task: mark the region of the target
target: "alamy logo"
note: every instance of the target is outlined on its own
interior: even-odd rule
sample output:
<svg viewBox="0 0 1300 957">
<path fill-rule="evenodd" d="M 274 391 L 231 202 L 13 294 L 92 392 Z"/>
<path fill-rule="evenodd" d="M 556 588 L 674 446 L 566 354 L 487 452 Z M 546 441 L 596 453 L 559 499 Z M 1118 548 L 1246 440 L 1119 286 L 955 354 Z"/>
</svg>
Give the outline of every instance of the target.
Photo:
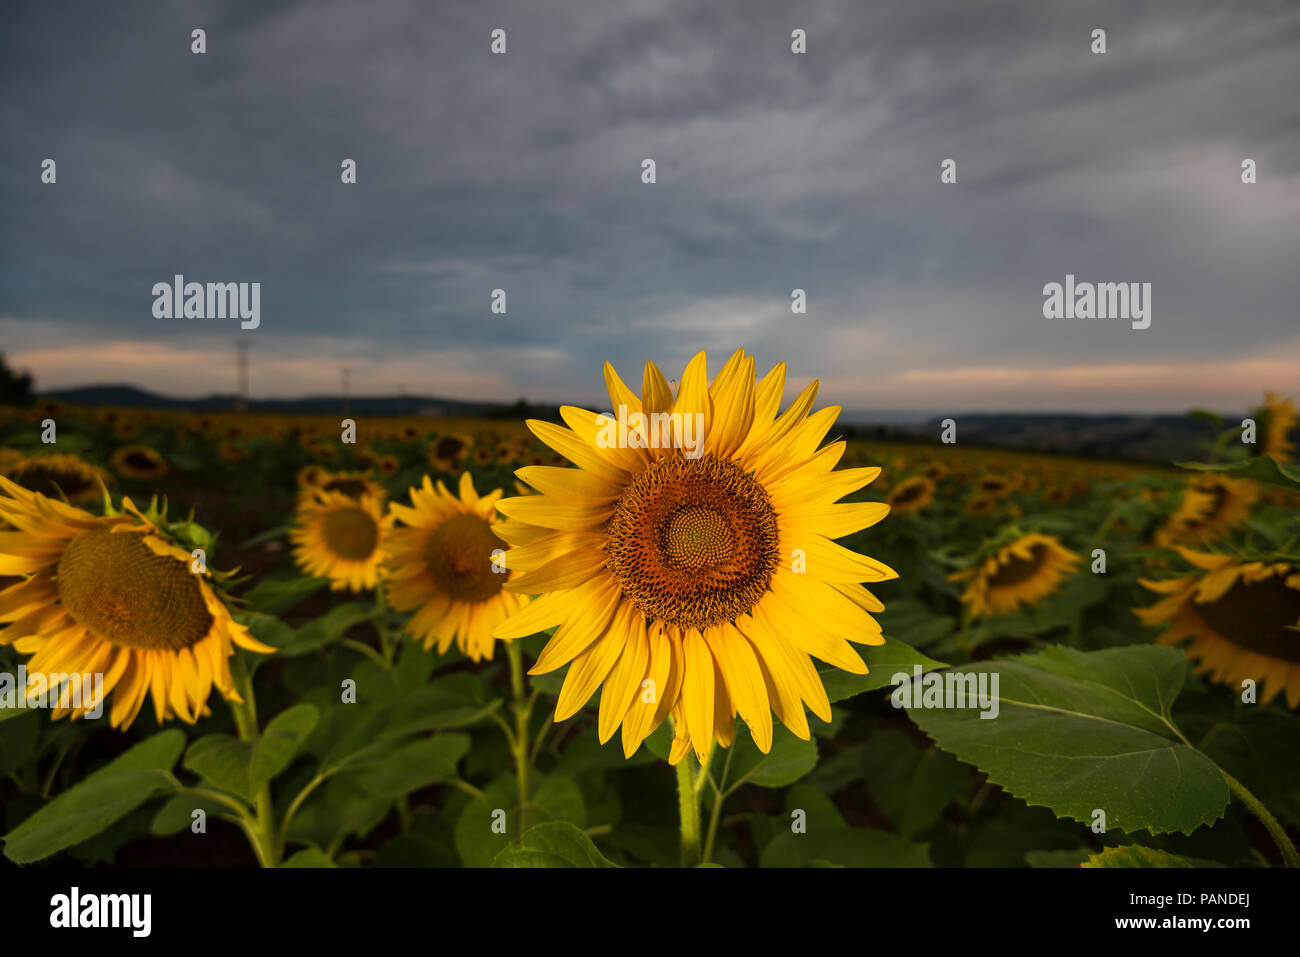
<svg viewBox="0 0 1300 957">
<path fill-rule="evenodd" d="M 1074 274 L 1067 274 L 1065 284 L 1050 282 L 1043 287 L 1044 302 L 1043 317 L 1051 319 L 1114 319 L 1129 320 L 1133 329 L 1147 329 L 1151 323 L 1151 283 L 1128 282 L 1076 283 Z"/>
<path fill-rule="evenodd" d="M 257 329 L 260 324 L 260 282 L 185 282 L 183 274 L 176 274 L 172 283 L 158 282 L 151 288 L 154 299 L 152 313 L 155 318 L 241 319 L 240 327 L 246 330 Z"/>
<path fill-rule="evenodd" d="M 78 887 L 73 886 L 69 894 L 58 894 L 51 898 L 50 926 L 54 928 L 130 928 L 136 938 L 148 937 L 151 932 L 151 894 L 81 894 Z"/>
<path fill-rule="evenodd" d="M 619 405 L 616 418 L 605 413 L 598 416 L 600 427 L 596 437 L 597 446 L 603 448 L 661 449 L 678 448 L 686 458 L 697 458 L 702 454 L 705 423 L 704 413 L 659 412 L 646 414 L 640 411 L 630 411 L 626 405 Z"/>
<path fill-rule="evenodd" d="M 980 709 L 980 719 L 995 719 L 999 712 L 999 674 L 995 672 L 963 673 L 949 671 L 941 673 L 936 671 L 924 673 L 920 665 L 915 665 L 913 674 L 895 673 L 890 680 L 897 686 L 891 695 L 891 702 L 895 708 L 919 709 Z"/>
<path fill-rule="evenodd" d="M 103 716 L 104 688 L 104 675 L 100 673 L 28 673 L 24 665 L 19 665 L 16 675 L 0 671 L 0 712 L 12 709 L 54 709 L 59 708 L 84 709 L 84 718 L 97 719 Z"/>
</svg>

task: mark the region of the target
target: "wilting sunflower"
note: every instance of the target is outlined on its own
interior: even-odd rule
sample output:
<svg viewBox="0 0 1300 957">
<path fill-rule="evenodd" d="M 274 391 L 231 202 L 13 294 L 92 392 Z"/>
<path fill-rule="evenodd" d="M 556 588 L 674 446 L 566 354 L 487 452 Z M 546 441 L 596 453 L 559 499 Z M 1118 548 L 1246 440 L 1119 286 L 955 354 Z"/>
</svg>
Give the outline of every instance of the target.
<svg viewBox="0 0 1300 957">
<path fill-rule="evenodd" d="M 190 552 L 164 531 L 165 517 L 154 510 L 142 514 L 129 499 L 122 499 L 123 512 L 100 517 L 32 492 L 0 477 L 0 516 L 20 530 L 0 533 L 0 574 L 26 577 L 0 592 L 0 641 L 33 656 L 26 664 L 29 675 L 102 674 L 104 694 L 112 693 L 111 726 L 129 727 L 149 694 L 159 722 L 175 716 L 189 723 L 209 713 L 207 701 L 214 686 L 228 699 L 239 700 L 227 663 L 235 645 L 264 654 L 275 650 L 255 640 L 232 617 L 211 583 L 214 574 L 204 567 L 196 571 Z M 68 684 L 52 717 L 81 716 L 94 701 L 73 708 Z"/>
<path fill-rule="evenodd" d="M 1043 598 L 1055 592 L 1075 568 L 1081 559 L 1077 554 L 1068 550 L 1053 536 L 1031 533 L 1016 537 L 1013 541 L 996 549 L 973 568 L 950 575 L 949 580 L 970 582 L 960 599 L 974 617 L 1013 613 L 1022 605 L 1033 607 Z"/>
<path fill-rule="evenodd" d="M 437 437 L 429 443 L 427 451 L 429 464 L 443 472 L 455 472 L 469 452 L 474 443 L 473 439 L 468 435 L 457 433 Z"/>
<path fill-rule="evenodd" d="M 1300 610 L 1300 566 L 1284 561 L 1240 562 L 1228 555 L 1200 552 L 1180 546 L 1175 549 L 1199 571 L 1191 576 L 1157 581 L 1139 579 L 1141 585 L 1166 597 L 1148 607 L 1133 610 L 1146 625 L 1168 625 L 1157 641 L 1170 646 L 1191 639 L 1184 651 L 1191 660 L 1199 660 L 1198 670 L 1218 682 L 1238 687 L 1248 678 L 1262 684 L 1262 701 L 1266 704 L 1284 690 L 1289 707 L 1300 707 Z"/>
<path fill-rule="evenodd" d="M 21 459 L 7 468 L 6 473 L 10 479 L 27 489 L 54 498 L 65 498 L 70 502 L 83 502 L 97 499 L 100 495 L 100 486 L 109 478 L 104 470 L 74 455 L 57 453 L 35 455 Z"/>
<path fill-rule="evenodd" d="M 569 428 L 535 420 L 527 423 L 536 436 L 579 467 L 526 466 L 515 474 L 541 494 L 504 499 L 496 507 L 510 519 L 495 528 L 510 545 L 509 563 L 526 574 L 506 585 L 514 592 L 543 595 L 495 630 L 497 638 L 518 639 L 558 625 L 530 673 L 543 674 L 569 664 L 556 709 L 556 721 L 572 716 L 602 685 L 597 732 L 603 743 L 620 727 L 627 756 L 671 713 L 675 735 L 669 759 L 675 765 L 692 748 L 703 761 L 713 744 L 731 745 L 738 713 L 764 753 L 773 741 L 772 710 L 793 733 L 809 739 L 805 706 L 829 721 L 829 701 L 812 661 L 813 656 L 857 675 L 868 669 L 848 641 L 882 644 L 881 627 L 869 616 L 884 606 L 860 584 L 896 578 L 894 570 L 833 542 L 881 520 L 890 510 L 884 503 L 837 503 L 879 476 L 878 467 L 833 471 L 846 447 L 842 440 L 819 449 L 840 408 L 811 411 L 818 384 L 811 383 L 785 412 L 778 414 L 786 377 L 783 363 L 756 382 L 754 359 L 738 349 L 710 384 L 703 351 L 688 363 L 677 395 L 654 363 L 646 363 L 641 396 L 632 392 L 608 363 L 604 375 L 616 419 L 567 406 L 559 411 Z"/>
<path fill-rule="evenodd" d="M 429 650 L 436 642 L 439 652 L 446 652 L 454 640 L 460 651 L 475 661 L 493 658 L 493 629 L 528 601 L 502 588 L 514 572 L 508 571 L 503 544 L 491 531 L 497 519 L 495 506 L 503 492 L 499 489 L 478 497 L 469 472 L 461 474 L 458 497 L 440 481 L 435 484 L 426 474 L 422 487 L 410 489 L 411 506 L 392 503 L 390 511 L 404 526 L 390 532 L 386 599 L 396 611 L 416 611 L 405 628 Z"/>
<path fill-rule="evenodd" d="M 308 575 L 329 578 L 332 591 L 350 590 L 356 592 L 376 586 L 385 554 L 385 537 L 393 518 L 384 515 L 380 500 L 370 496 L 353 498 L 339 491 L 317 491 L 313 496 L 300 500 L 290 538 L 294 545 L 295 561 Z"/>
<path fill-rule="evenodd" d="M 919 475 L 904 480 L 892 489 L 887 497 L 888 503 L 896 514 L 909 514 L 921 511 L 933 501 L 935 488 L 933 481 L 924 475 Z"/>
<path fill-rule="evenodd" d="M 1288 463 L 1295 450 L 1295 444 L 1290 440 L 1290 436 L 1300 421 L 1300 415 L 1294 402 L 1290 398 L 1267 393 L 1264 408 L 1267 421 L 1264 442 L 1259 454 L 1271 457 L 1280 464 Z"/>
<path fill-rule="evenodd" d="M 1155 544 L 1166 547 L 1181 544 L 1202 544 L 1214 541 L 1244 522 L 1261 495 L 1255 483 L 1248 480 L 1227 478 L 1213 473 L 1207 473 L 1190 481 L 1186 487 L 1177 509 L 1155 536 Z"/>
<path fill-rule="evenodd" d="M 112 460 L 114 468 L 122 477 L 140 479 L 151 479 L 165 475 L 168 470 L 167 462 L 156 450 L 143 445 L 132 445 L 119 448 L 113 453 Z"/>
</svg>

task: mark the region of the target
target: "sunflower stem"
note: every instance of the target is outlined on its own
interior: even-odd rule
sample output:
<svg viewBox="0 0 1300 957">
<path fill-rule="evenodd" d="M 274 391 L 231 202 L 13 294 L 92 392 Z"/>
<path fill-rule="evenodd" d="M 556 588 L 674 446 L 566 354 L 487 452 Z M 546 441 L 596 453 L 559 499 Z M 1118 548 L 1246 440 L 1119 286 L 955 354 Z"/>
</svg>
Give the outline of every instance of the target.
<svg viewBox="0 0 1300 957">
<path fill-rule="evenodd" d="M 697 775 L 688 754 L 677 764 L 676 769 L 679 797 L 681 828 L 682 868 L 696 868 L 701 862 L 701 831 L 700 792 Z"/>
<path fill-rule="evenodd" d="M 1244 803 L 1266 829 L 1278 848 L 1285 866 L 1291 868 L 1300 867 L 1300 854 L 1282 826 L 1257 797 L 1240 782 L 1224 770 L 1220 769 L 1231 792 Z"/>
<path fill-rule="evenodd" d="M 518 641 L 506 641 L 505 645 L 509 662 L 515 724 L 513 735 L 508 735 L 515 761 L 518 790 L 518 834 L 522 838 L 526 828 L 526 809 L 528 805 L 528 789 L 531 758 L 529 720 L 532 702 L 526 695 L 523 671 L 522 648 Z"/>
<path fill-rule="evenodd" d="M 729 792 L 724 790 L 727 780 L 732 757 L 734 749 L 729 748 L 723 766 L 719 781 L 714 783 L 711 775 L 708 779 L 714 793 L 714 803 L 711 810 L 709 824 L 705 840 L 702 862 L 707 863 L 712 859 L 721 813 L 722 807 Z"/>
<path fill-rule="evenodd" d="M 383 580 L 378 580 L 375 585 L 374 594 L 376 610 L 375 619 L 375 626 L 378 634 L 382 659 L 386 667 L 391 669 L 396 648 L 391 644 L 388 623 L 388 611 Z"/>
<path fill-rule="evenodd" d="M 231 657 L 231 674 L 234 688 L 241 700 L 229 702 L 241 740 L 255 746 L 260 737 L 260 733 L 252 681 L 241 655 L 237 652 Z M 269 782 L 259 789 L 254 802 L 255 826 L 248 831 L 250 839 L 254 842 L 259 861 L 263 867 L 274 867 L 278 865 L 280 856 L 276 838 Z"/>
</svg>

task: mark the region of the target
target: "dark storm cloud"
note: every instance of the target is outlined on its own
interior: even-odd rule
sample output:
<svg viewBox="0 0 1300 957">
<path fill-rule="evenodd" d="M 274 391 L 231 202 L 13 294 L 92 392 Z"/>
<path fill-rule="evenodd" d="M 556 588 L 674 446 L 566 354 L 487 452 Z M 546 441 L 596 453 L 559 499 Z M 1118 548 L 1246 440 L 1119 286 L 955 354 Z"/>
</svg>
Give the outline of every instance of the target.
<svg viewBox="0 0 1300 957">
<path fill-rule="evenodd" d="M 591 398 L 606 357 L 635 382 L 646 357 L 679 366 L 696 348 L 755 350 L 762 366 L 785 358 L 795 377 L 825 376 L 830 400 L 858 407 L 1174 407 L 1244 401 L 1300 363 L 1296 314 L 1300 253 L 1300 9 L 1293 4 L 741 3 L 151 3 L 11 5 L 0 44 L 0 209 L 0 342 L 48 386 L 125 380 L 180 393 L 229 388 L 232 326 L 152 318 L 150 286 L 171 277 L 262 282 L 262 327 L 254 333 L 254 390 L 264 394 L 330 390 L 347 364 L 357 391 Z M 1043 320 L 1041 286 L 1071 272 L 1083 279 L 1153 283 L 1152 329 Z M 1260 184 L 1241 186 L 1238 164 L 1246 155 L 1259 162 Z M 793 287 L 809 291 L 810 315 L 789 315 Z M 509 317 L 489 315 L 489 291 L 508 292 Z M 489 55 L 489 31 L 508 30 L 509 54 Z M 58 186 L 38 182 L 43 157 L 58 160 Z M 358 185 L 339 184 L 343 157 L 358 160 Z M 958 160 L 958 185 L 939 185 L 943 158 Z M 1088 52 L 1093 27 L 1109 31 L 1105 57 Z M 790 54 L 790 30 L 808 31 L 808 55 Z M 207 29 L 208 54 L 189 53 L 192 28 Z M 642 158 L 657 160 L 659 183 L 640 184 Z"/>
</svg>

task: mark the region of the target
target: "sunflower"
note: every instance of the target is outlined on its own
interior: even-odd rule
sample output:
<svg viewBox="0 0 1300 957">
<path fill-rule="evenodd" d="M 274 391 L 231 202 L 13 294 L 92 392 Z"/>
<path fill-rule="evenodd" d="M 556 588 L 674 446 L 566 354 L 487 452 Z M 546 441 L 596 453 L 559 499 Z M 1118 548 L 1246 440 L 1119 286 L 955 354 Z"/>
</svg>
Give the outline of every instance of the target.
<svg viewBox="0 0 1300 957">
<path fill-rule="evenodd" d="M 296 474 L 296 483 L 300 493 L 304 490 L 317 487 L 329 477 L 331 473 L 321 465 L 313 462 L 303 466 Z"/>
<path fill-rule="evenodd" d="M 427 451 L 429 464 L 442 472 L 453 472 L 458 469 L 474 444 L 471 436 L 457 433 L 437 437 L 429 443 Z"/>
<path fill-rule="evenodd" d="M 974 516 L 981 516 L 989 514 L 997 508 L 997 501 L 991 495 L 977 494 L 968 498 L 963 505 L 963 510 L 966 514 Z"/>
<path fill-rule="evenodd" d="M 190 552 L 161 529 L 166 518 L 152 510 L 144 515 L 127 498 L 122 501 L 123 512 L 99 517 L 0 479 L 0 516 L 21 530 L 0 533 L 0 574 L 26 576 L 0 592 L 0 642 L 32 655 L 26 666 L 30 675 L 102 674 L 105 695 L 112 691 L 111 726 L 129 727 L 150 693 L 158 722 L 175 716 L 189 723 L 210 713 L 206 703 L 214 685 L 226 698 L 239 701 L 227 663 L 236 646 L 261 653 L 273 653 L 236 622 L 210 582 L 213 573 L 193 566 Z M 75 707 L 65 683 L 52 717 L 81 716 L 94 701 Z"/>
<path fill-rule="evenodd" d="M 316 496 L 323 492 L 337 492 L 353 499 L 369 497 L 375 500 L 382 506 L 387 497 L 387 491 L 375 482 L 364 472 L 341 472 L 333 473 L 323 470 L 316 476 L 314 484 L 308 485 L 300 485 L 299 496 L 301 502 Z"/>
<path fill-rule="evenodd" d="M 1009 494 L 1015 490 L 1017 481 L 1014 477 L 991 471 L 979 478 L 975 486 L 980 494 L 998 498 Z"/>
<path fill-rule="evenodd" d="M 559 411 L 568 428 L 530 419 L 535 436 L 579 466 L 575 469 L 530 465 L 515 474 L 540 494 L 503 499 L 496 507 L 509 518 L 495 529 L 511 545 L 510 564 L 526 573 L 505 587 L 522 594 L 544 594 L 495 630 L 496 637 L 511 641 L 558 625 L 530 673 L 541 675 L 569 665 L 556 708 L 556 721 L 574 715 L 602 685 L 597 732 L 602 744 L 620 727 L 627 757 L 671 714 L 675 733 L 669 760 L 676 765 L 692 748 L 703 762 L 715 742 L 729 747 L 739 713 L 762 752 L 770 750 L 773 712 L 795 735 L 810 738 L 804 706 L 829 721 L 829 701 L 812 661 L 813 656 L 857 675 L 868 670 L 848 641 L 882 644 L 881 627 L 869 616 L 884 606 L 860 584 L 896 578 L 894 570 L 833 542 L 882 520 L 890 506 L 872 502 L 836 503 L 878 477 L 880 468 L 832 471 L 846 449 L 843 440 L 819 448 L 840 410 L 836 407 L 811 412 L 819 383 L 813 381 L 784 413 L 777 414 L 785 383 L 784 363 L 756 382 L 754 359 L 738 349 L 710 384 L 703 351 L 689 361 L 676 396 L 659 368 L 647 362 L 639 398 L 607 362 L 604 377 L 614 407 L 630 429 L 620 434 L 617 419 L 568 406 Z"/>
<path fill-rule="evenodd" d="M 391 477 L 397 473 L 400 467 L 400 462 L 396 455 L 390 454 L 383 454 L 377 459 L 376 467 L 382 476 Z"/>
<path fill-rule="evenodd" d="M 909 514 L 919 512 L 933 502 L 935 488 L 933 481 L 924 475 L 919 475 L 904 480 L 892 489 L 887 498 L 888 503 L 896 514 Z"/>
<path fill-rule="evenodd" d="M 7 468 L 6 473 L 10 479 L 27 489 L 57 498 L 65 498 L 69 502 L 83 502 L 97 499 L 100 494 L 100 487 L 108 477 L 104 470 L 74 455 L 57 453 L 35 455 L 21 459 Z"/>
<path fill-rule="evenodd" d="M 410 488 L 410 506 L 393 503 L 389 512 L 406 527 L 394 529 L 390 535 L 387 600 L 396 611 L 417 611 L 406 626 L 408 632 L 428 649 L 437 643 L 439 653 L 447 651 L 454 639 L 459 650 L 474 661 L 493 658 L 493 629 L 528 601 L 502 588 L 512 573 L 507 571 L 504 545 L 491 531 L 497 520 L 495 507 L 503 492 L 499 489 L 480 497 L 476 492 L 469 472 L 464 472 L 459 479 L 459 495 L 451 494 L 441 480 L 435 484 L 426 474 L 421 488 Z"/>
<path fill-rule="evenodd" d="M 368 496 L 353 498 L 339 491 L 318 491 L 313 495 L 300 500 L 290 538 L 294 545 L 294 558 L 299 567 L 308 575 L 329 578 L 332 591 L 350 590 L 356 592 L 376 586 L 385 554 L 385 537 L 392 524 L 392 517 L 383 515 L 381 500 Z"/>
<path fill-rule="evenodd" d="M 1202 544 L 1214 541 L 1244 522 L 1260 495 L 1255 483 L 1248 480 L 1234 479 L 1211 473 L 1207 473 L 1190 481 L 1186 487 L 1177 509 L 1155 536 L 1155 544 L 1166 547 L 1181 544 Z"/>
<path fill-rule="evenodd" d="M 1145 608 L 1133 609 L 1145 625 L 1169 625 L 1156 641 L 1170 646 L 1191 639 L 1185 650 L 1189 659 L 1199 660 L 1198 670 L 1216 681 L 1239 687 L 1244 680 L 1252 679 L 1263 684 L 1262 699 L 1266 705 L 1285 689 L 1288 706 L 1300 708 L 1300 566 L 1287 561 L 1260 561 L 1240 562 L 1227 555 L 1209 553 L 1176 546 L 1177 552 L 1200 572 L 1190 576 L 1157 581 L 1138 579 L 1143 586 L 1156 593 L 1168 596 Z"/>
<path fill-rule="evenodd" d="M 1300 415 L 1295 404 L 1291 399 L 1267 392 L 1264 409 L 1267 420 L 1265 438 L 1260 454 L 1271 457 L 1280 464 L 1287 464 L 1295 450 L 1295 444 L 1288 438 L 1300 420 Z"/>
<path fill-rule="evenodd" d="M 168 467 L 164 458 L 155 450 L 143 445 L 132 445 L 119 448 L 113 453 L 112 460 L 114 469 L 124 478 L 147 479 L 157 478 L 167 473 Z"/>
<path fill-rule="evenodd" d="M 1007 544 L 997 548 L 973 568 L 949 575 L 949 580 L 970 582 L 960 599 L 974 617 L 1005 614 L 1015 611 L 1022 605 L 1033 607 L 1043 598 L 1057 591 L 1064 579 L 1072 573 L 1081 559 L 1077 554 L 1068 550 L 1053 536 L 1031 533 L 1017 536 Z"/>
</svg>

